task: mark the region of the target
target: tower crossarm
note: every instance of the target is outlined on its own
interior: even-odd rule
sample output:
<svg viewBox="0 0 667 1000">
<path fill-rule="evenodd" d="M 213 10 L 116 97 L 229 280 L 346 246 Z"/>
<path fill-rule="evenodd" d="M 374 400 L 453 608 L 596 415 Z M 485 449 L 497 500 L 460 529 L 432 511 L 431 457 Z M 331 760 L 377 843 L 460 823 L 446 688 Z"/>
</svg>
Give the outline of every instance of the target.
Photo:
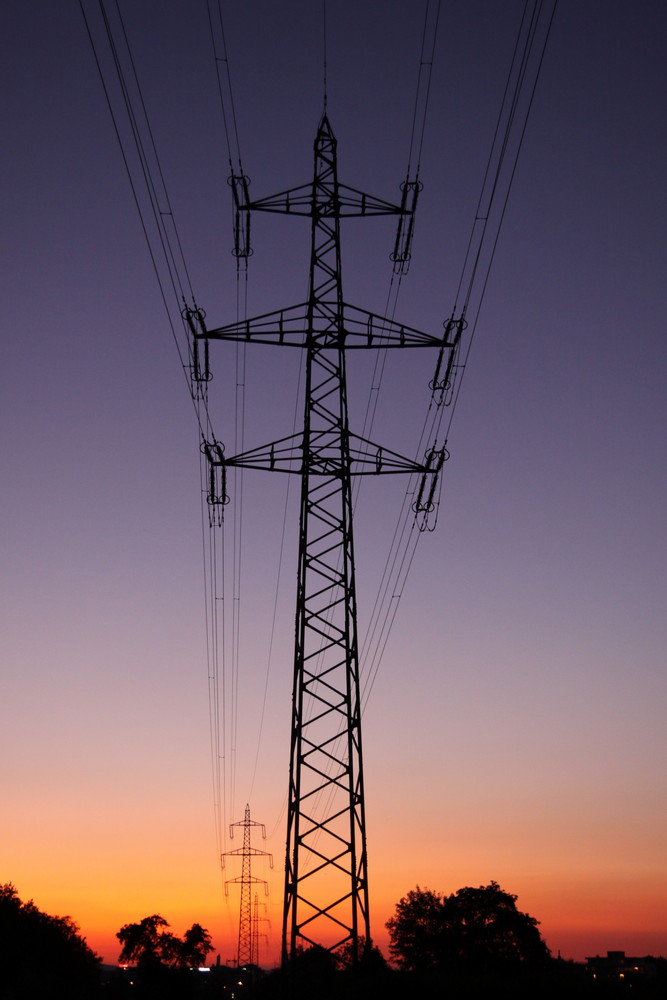
<svg viewBox="0 0 667 1000">
<path fill-rule="evenodd" d="M 215 460 L 210 449 L 206 452 L 210 461 L 225 467 L 233 467 L 301 474 L 304 472 L 304 458 L 303 433 L 298 433 L 227 458 L 220 449 Z M 402 473 L 437 474 L 438 469 L 428 460 L 423 463 L 412 460 L 356 434 L 348 433 L 349 449 L 349 467 L 346 473 L 355 476 Z M 308 466 L 308 471 L 312 474 L 334 478 L 342 476 L 340 436 L 342 432 L 336 429 L 312 435 Z"/>
<path fill-rule="evenodd" d="M 271 866 L 272 864 L 272 853 L 253 848 L 240 848 L 224 852 L 220 857 L 241 856 L 268 856 L 271 860 Z"/>
<path fill-rule="evenodd" d="M 231 879 L 225 881 L 225 886 L 236 884 L 248 885 L 253 884 L 262 884 L 265 888 L 265 894 L 268 895 L 268 882 L 264 880 L 251 875 L 244 875 Z"/>
<path fill-rule="evenodd" d="M 304 302 L 210 330 L 197 329 L 196 339 L 242 341 L 283 346 L 310 347 L 313 343 L 319 346 L 345 349 L 425 347 L 432 348 L 452 348 L 456 345 L 448 341 L 447 328 L 442 335 L 435 336 L 357 306 L 342 303 L 340 318 L 333 331 L 322 316 L 309 314 L 309 303 Z M 331 309 L 339 310 L 337 303 L 331 303 Z M 315 328 L 309 330 L 309 317 Z M 327 329 L 318 329 L 318 324 Z"/>
<path fill-rule="evenodd" d="M 412 211 L 403 198 L 403 204 L 397 205 L 344 184 L 337 183 L 336 197 L 331 199 L 329 210 L 322 211 L 322 203 L 317 203 L 312 182 L 260 199 L 254 200 L 239 198 L 236 208 L 240 211 L 262 211 L 311 217 L 317 212 L 318 216 L 327 215 L 338 217 L 347 217 L 377 215 L 410 215 Z M 241 190 L 241 195 L 247 191 L 247 187 Z"/>
</svg>

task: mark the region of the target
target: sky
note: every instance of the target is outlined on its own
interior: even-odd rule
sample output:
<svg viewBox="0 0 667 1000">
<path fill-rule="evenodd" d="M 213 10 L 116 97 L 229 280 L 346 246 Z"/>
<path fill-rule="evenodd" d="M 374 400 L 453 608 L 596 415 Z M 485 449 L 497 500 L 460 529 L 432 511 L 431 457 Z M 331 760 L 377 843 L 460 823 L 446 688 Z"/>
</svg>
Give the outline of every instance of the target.
<svg viewBox="0 0 667 1000">
<path fill-rule="evenodd" d="M 421 538 L 363 719 L 371 918 L 376 943 L 386 950 L 385 924 L 399 898 L 417 885 L 446 893 L 495 880 L 535 917 L 552 952 L 577 960 L 612 949 L 667 955 L 665 577 L 665 262 L 664 123 L 666 7 L 649 0 L 560 0 L 450 432 L 438 524 Z M 48 913 L 73 916 L 92 948 L 113 963 L 120 926 L 160 912 L 179 935 L 196 920 L 208 928 L 223 962 L 235 956 L 239 899 L 233 858 L 221 872 L 216 825 L 241 821 L 246 802 L 268 835 L 253 842 L 275 858 L 252 869 L 269 884 L 262 910 L 260 962 L 276 961 L 281 922 L 296 562 L 294 497 L 283 477 L 257 472 L 244 475 L 238 681 L 233 720 L 225 707 L 223 810 L 214 790 L 212 760 L 198 429 L 78 3 L 27 2 L 3 5 L 3 136 L 2 398 L 3 557 L 0 877 Z M 443 0 L 431 79 L 412 261 L 397 303 L 398 319 L 436 334 L 450 315 L 521 12 L 519 1 Z M 205 3 L 134 1 L 120 5 L 193 287 L 212 327 L 236 320 L 237 297 L 226 145 Z M 254 197 L 308 182 L 322 101 L 322 16 L 318 4 L 230 0 L 222 5 L 240 149 Z M 332 0 L 327 13 L 327 110 L 337 138 L 341 181 L 393 201 L 405 176 L 423 17 L 408 2 Z M 261 215 L 253 221 L 247 310 L 252 315 L 304 300 L 307 283 L 308 223 Z M 250 447 L 293 431 L 299 354 L 254 346 L 246 353 L 245 442 Z M 406 484 L 387 476 L 361 491 L 355 523 L 360 628 L 367 624 Z M 403 350 L 388 363 L 373 436 L 399 451 L 410 450 L 425 410 L 434 358 Z M 343 238 L 343 280 L 346 300 L 381 313 L 390 284 L 393 219 L 347 222 Z M 217 436 L 233 450 L 234 347 L 213 345 L 211 394 Z M 361 414 L 366 359 L 352 358 L 351 419 Z M 100 45 L 98 8 L 83 0 Z"/>
</svg>

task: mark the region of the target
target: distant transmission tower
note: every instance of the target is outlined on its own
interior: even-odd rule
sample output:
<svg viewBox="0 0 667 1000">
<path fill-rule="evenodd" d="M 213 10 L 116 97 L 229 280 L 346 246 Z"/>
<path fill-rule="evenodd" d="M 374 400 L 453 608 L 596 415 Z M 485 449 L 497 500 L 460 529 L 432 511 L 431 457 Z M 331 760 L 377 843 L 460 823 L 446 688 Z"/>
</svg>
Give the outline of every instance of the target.
<svg viewBox="0 0 667 1000">
<path fill-rule="evenodd" d="M 194 337 L 193 374 L 196 380 L 208 380 L 208 340 L 224 340 L 297 347 L 306 350 L 304 430 L 229 458 L 216 440 L 202 442 L 210 464 L 209 503 L 222 506 L 226 499 L 226 469 L 237 467 L 297 473 L 301 478 L 296 626 L 282 954 L 286 966 L 300 948 L 316 944 L 332 951 L 342 949 L 354 964 L 360 956 L 360 938 L 370 945 L 367 864 L 352 514 L 351 476 L 414 472 L 423 476 L 416 507 L 423 511 L 422 496 L 430 497 L 446 452 L 431 450 L 422 465 L 357 435 L 349 430 L 345 363 L 347 349 L 430 347 L 451 359 L 457 344 L 450 340 L 451 323 L 438 338 L 343 302 L 339 221 L 344 216 L 399 215 L 399 227 L 392 258 L 399 270 L 408 257 L 417 184 L 406 180 L 400 207 L 337 182 L 336 139 L 325 113 L 315 136 L 313 181 L 261 200 L 250 201 L 247 177 L 232 177 L 236 209 L 236 256 L 249 255 L 249 211 L 277 212 L 311 218 L 310 288 L 307 302 L 208 331 L 201 312 L 193 309 L 187 316 Z"/>
<path fill-rule="evenodd" d="M 265 885 L 265 893 L 268 893 L 267 881 L 251 876 L 251 858 L 258 856 L 268 856 L 273 864 L 271 855 L 267 852 L 251 848 L 251 827 L 261 827 L 263 839 L 266 837 L 264 825 L 250 820 L 250 806 L 246 804 L 244 820 L 230 825 L 230 836 L 233 840 L 234 827 L 243 827 L 243 848 L 225 852 L 222 856 L 224 868 L 224 857 L 238 856 L 242 858 L 242 876 L 224 882 L 226 893 L 230 884 L 241 884 L 238 948 L 237 953 L 237 963 L 239 968 L 252 964 L 256 956 L 252 945 L 256 942 L 256 933 L 253 935 L 253 915 L 251 901 L 251 886 L 259 884 Z"/>
<path fill-rule="evenodd" d="M 259 967 L 259 941 L 260 937 L 268 944 L 268 936 L 263 933 L 260 936 L 259 929 L 260 922 L 270 923 L 267 917 L 259 917 L 259 903 L 258 894 L 255 892 L 253 902 L 252 922 L 251 963 Z M 266 904 L 262 904 L 265 911 L 266 909 Z"/>
</svg>

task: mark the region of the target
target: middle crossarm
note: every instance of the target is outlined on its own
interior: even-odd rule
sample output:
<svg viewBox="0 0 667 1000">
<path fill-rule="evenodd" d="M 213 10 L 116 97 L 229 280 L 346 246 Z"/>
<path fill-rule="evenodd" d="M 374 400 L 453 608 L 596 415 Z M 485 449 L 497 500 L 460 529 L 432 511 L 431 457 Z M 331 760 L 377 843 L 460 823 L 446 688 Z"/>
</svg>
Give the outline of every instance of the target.
<svg viewBox="0 0 667 1000">
<path fill-rule="evenodd" d="M 348 349 L 371 348 L 420 347 L 439 348 L 456 346 L 447 342 L 447 331 L 437 337 L 359 307 L 343 303 L 342 312 L 342 321 L 338 330 L 324 332 L 319 337 L 316 329 L 311 335 L 324 346 L 341 347 Z M 307 321 L 307 302 L 295 305 L 210 330 L 202 329 L 197 331 L 197 339 L 244 341 L 258 343 L 304 347 L 308 344 Z"/>
</svg>

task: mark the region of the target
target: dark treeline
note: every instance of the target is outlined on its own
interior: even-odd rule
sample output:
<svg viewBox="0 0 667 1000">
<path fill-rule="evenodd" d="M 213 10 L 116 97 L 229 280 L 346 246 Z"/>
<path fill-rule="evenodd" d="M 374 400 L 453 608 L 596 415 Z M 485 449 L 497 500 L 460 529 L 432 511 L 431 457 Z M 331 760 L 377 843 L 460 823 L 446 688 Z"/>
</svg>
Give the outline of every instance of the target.
<svg viewBox="0 0 667 1000">
<path fill-rule="evenodd" d="M 68 917 L 49 916 L 38 909 L 31 901 L 22 903 L 14 886 L 8 883 L 0 886 L 0 996 L 5 1000 L 60 1000 L 64 995 L 73 1000 L 85 1000 L 96 995 L 100 980 L 100 959 L 88 946 L 79 933 L 77 925 Z"/>
<path fill-rule="evenodd" d="M 123 926 L 118 933 L 122 968 L 103 966 L 69 917 L 52 917 L 40 911 L 32 902 L 22 903 L 11 883 L 0 887 L 0 997 L 4 1000 L 94 1000 L 98 998 L 146 1000 L 187 1000 L 199 997 L 247 997 L 256 1000 L 344 1000 L 359 1000 L 445 997 L 449 1000 L 492 1000 L 497 996 L 514 1000 L 643 997 L 650 999 L 667 996 L 667 960 L 659 958 L 632 964 L 599 963 L 595 979 L 585 965 L 553 958 L 539 933 L 537 920 L 516 908 L 516 898 L 492 882 L 487 886 L 463 888 L 449 897 L 417 887 L 400 900 L 389 922 L 391 967 L 377 948 L 366 948 L 360 962 L 353 964 L 349 948 L 334 954 L 320 947 L 298 952 L 289 973 L 278 971 L 267 973 L 256 967 L 238 969 L 215 965 L 205 972 L 199 971 L 212 947 L 209 933 L 196 923 L 180 939 L 172 933 L 166 920 L 157 914 Z"/>
<path fill-rule="evenodd" d="M 623 983 L 594 981 L 582 964 L 552 958 L 540 972 L 523 971 L 514 973 L 458 974 L 439 971 L 407 972 L 386 967 L 383 971 L 360 971 L 356 974 L 344 971 L 298 970 L 292 984 L 279 972 L 271 973 L 243 994 L 253 1000 L 374 1000 L 403 1000 L 407 997 L 443 1000 L 507 1000 L 609 1000 L 644 997 L 648 1000 L 665 1000 L 667 984 L 667 963 L 661 959 L 656 962 L 664 967 L 656 979 Z"/>
</svg>

